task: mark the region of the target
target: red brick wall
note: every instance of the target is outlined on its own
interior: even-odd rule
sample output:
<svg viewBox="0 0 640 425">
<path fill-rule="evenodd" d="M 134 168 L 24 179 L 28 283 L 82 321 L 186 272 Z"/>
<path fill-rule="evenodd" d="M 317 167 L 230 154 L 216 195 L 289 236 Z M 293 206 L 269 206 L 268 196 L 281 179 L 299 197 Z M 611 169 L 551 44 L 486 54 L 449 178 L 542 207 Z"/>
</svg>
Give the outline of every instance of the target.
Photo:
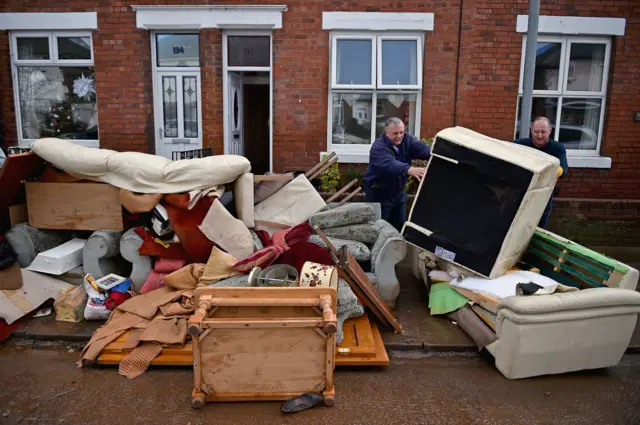
<svg viewBox="0 0 640 425">
<path fill-rule="evenodd" d="M 317 162 L 320 152 L 326 150 L 329 46 L 329 32 L 322 30 L 322 11 L 429 12 L 435 13 L 434 30 L 425 33 L 421 136 L 431 137 L 439 130 L 455 123 L 506 140 L 512 139 L 516 109 L 522 35 L 515 32 L 516 15 L 528 13 L 526 0 L 497 1 L 463 0 L 462 19 L 460 23 L 460 0 L 350 1 L 274 0 L 178 1 L 137 0 L 135 4 L 288 4 L 288 11 L 283 13 L 283 28 L 273 32 L 274 58 L 273 162 L 275 171 L 308 168 Z M 94 11 L 98 13 L 98 30 L 93 32 L 101 147 L 154 152 L 154 133 L 149 31 L 135 28 L 135 15 L 128 2 L 96 0 L 92 1 L 70 0 L 66 3 L 29 1 L 7 0 L 0 8 L 1 12 L 49 12 Z M 640 50 L 640 3 L 632 0 L 560 0 L 543 6 L 542 14 L 627 17 L 626 36 L 614 38 L 602 154 L 612 158 L 613 166 L 610 170 L 571 169 L 569 177 L 560 183 L 561 196 L 596 198 L 640 198 L 640 124 L 632 121 L 632 111 L 640 109 L 640 85 L 638 57 Z M 203 144 L 218 154 L 223 152 L 223 122 L 221 30 L 204 28 L 201 33 Z M 11 145 L 16 139 L 7 32 L 0 31 L 0 98 L 5 116 L 5 137 Z M 458 79 L 456 75 L 460 24 L 461 42 Z"/>
<path fill-rule="evenodd" d="M 640 110 L 640 62 L 637 57 L 640 52 L 640 2 L 633 0 L 560 0 L 553 2 L 542 2 L 541 15 L 557 15 L 608 17 L 627 17 L 625 36 L 613 38 L 611 63 L 601 155 L 612 158 L 612 168 L 607 170 L 570 168 L 569 177 L 559 182 L 561 196 L 580 198 L 605 198 L 640 199 L 640 123 L 633 122 L 633 111 Z M 522 34 L 515 33 L 516 18 L 518 14 L 528 15 L 528 1 L 499 1 L 464 0 L 463 27 L 457 112 L 458 124 L 504 140 L 513 139 L 522 43 Z"/>
</svg>

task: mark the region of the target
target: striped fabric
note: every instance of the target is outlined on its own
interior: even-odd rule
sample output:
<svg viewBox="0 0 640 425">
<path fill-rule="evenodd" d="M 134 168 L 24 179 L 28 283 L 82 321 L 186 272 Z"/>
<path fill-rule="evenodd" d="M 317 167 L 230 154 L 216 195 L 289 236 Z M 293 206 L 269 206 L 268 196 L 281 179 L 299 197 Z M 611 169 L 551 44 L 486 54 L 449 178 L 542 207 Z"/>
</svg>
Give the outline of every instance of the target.
<svg viewBox="0 0 640 425">
<path fill-rule="evenodd" d="M 146 371 L 152 360 L 160 354 L 162 350 L 160 344 L 153 342 L 146 342 L 136 348 L 125 358 L 121 361 L 119 368 L 119 374 L 125 376 L 129 379 L 134 379 Z"/>
</svg>

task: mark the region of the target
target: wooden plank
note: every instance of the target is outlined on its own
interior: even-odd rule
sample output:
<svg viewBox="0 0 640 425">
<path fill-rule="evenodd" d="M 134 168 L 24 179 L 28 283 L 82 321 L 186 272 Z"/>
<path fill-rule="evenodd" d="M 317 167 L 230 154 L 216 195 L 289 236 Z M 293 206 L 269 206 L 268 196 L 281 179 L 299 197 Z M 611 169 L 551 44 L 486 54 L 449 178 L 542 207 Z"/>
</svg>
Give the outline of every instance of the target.
<svg viewBox="0 0 640 425">
<path fill-rule="evenodd" d="M 329 198 L 326 201 L 327 205 L 328 204 L 336 199 L 337 199 L 344 193 L 357 183 L 359 181 L 356 179 L 354 179 L 346 185 L 335 193 Z"/>
<path fill-rule="evenodd" d="M 347 202 L 362 190 L 361 186 L 360 188 L 359 186 L 357 189 L 352 192 L 342 200 L 334 207 L 337 208 L 341 206 Z"/>
<path fill-rule="evenodd" d="M 205 388 L 210 386 L 217 397 L 224 393 L 242 393 L 251 399 L 258 394 L 315 392 L 324 388 L 326 375 L 325 364 L 327 341 L 315 332 L 313 328 L 291 329 L 215 329 L 199 343 L 201 353 L 202 384 Z"/>
<path fill-rule="evenodd" d="M 338 162 L 338 157 L 334 157 L 328 161 L 323 165 L 316 171 L 313 173 L 307 173 L 306 175 L 309 181 L 310 181 L 321 175 L 323 173 L 330 167 Z"/>
<path fill-rule="evenodd" d="M 41 174 L 44 167 L 44 161 L 32 152 L 9 155 L 4 164 L 0 169 L 0 209 L 6 208 L 13 205 L 23 202 L 24 197 L 23 182 L 35 178 Z"/>
<path fill-rule="evenodd" d="M 496 315 L 492 313 L 478 304 L 473 304 L 475 305 L 470 306 L 471 310 L 493 331 L 496 331 L 495 321 L 496 319 Z"/>
<path fill-rule="evenodd" d="M 229 305 L 234 302 L 238 302 L 237 306 L 246 305 L 251 299 L 253 303 L 257 300 L 279 300 L 283 299 L 290 300 L 300 300 L 300 306 L 306 306 L 308 299 L 313 297 L 318 299 L 323 295 L 329 295 L 332 299 L 332 309 L 336 312 L 337 302 L 337 293 L 336 289 L 327 287 L 278 287 L 274 288 L 260 287 L 222 287 L 209 286 L 197 288 L 194 293 L 194 302 L 197 306 L 201 297 L 208 296 L 219 299 L 225 298 L 234 301 L 228 301 Z M 281 301 L 274 301 L 277 303 Z"/>
<path fill-rule="evenodd" d="M 372 327 L 367 314 L 363 316 L 346 320 L 343 324 L 343 341 L 337 348 L 337 356 L 353 356 L 374 357 L 376 354 L 376 349 Z"/>
<path fill-rule="evenodd" d="M 122 210 L 119 198 L 119 189 L 108 184 L 90 183 L 27 183 L 26 187 L 29 222 L 32 227 L 46 229 L 89 230 L 123 230 Z"/>
<path fill-rule="evenodd" d="M 595 275 L 596 277 L 605 281 L 609 278 L 610 274 L 614 269 L 613 267 L 605 267 L 601 264 L 590 261 L 585 257 L 581 258 L 580 256 L 570 252 L 566 249 L 561 248 L 550 243 L 545 243 L 540 240 L 533 240 L 529 247 L 538 249 L 558 257 L 558 261 L 571 264 L 581 268 Z"/>
<path fill-rule="evenodd" d="M 389 358 L 380 332 L 375 322 L 371 322 L 371 327 L 374 340 L 376 353 L 374 357 L 368 356 L 347 356 L 336 354 L 336 367 L 346 366 L 350 367 L 355 366 L 385 366 L 389 364 Z"/>
<path fill-rule="evenodd" d="M 28 212 L 26 204 L 21 204 L 17 205 L 11 206 L 9 208 L 10 221 L 12 227 L 18 224 L 28 222 Z"/>
<path fill-rule="evenodd" d="M 383 323 L 390 325 L 396 332 L 400 332 L 402 327 L 389 306 L 380 296 L 376 288 L 371 283 L 355 259 L 348 251 L 348 247 L 345 245 L 340 248 L 340 258 L 338 266 L 347 274 L 351 277 L 350 287 L 354 283 L 367 297 L 363 300 L 372 311 L 377 311 L 381 314 L 375 314 L 379 317 L 384 317 Z"/>
<path fill-rule="evenodd" d="M 497 314 L 497 307 L 499 300 L 484 294 L 477 293 L 469 290 L 453 286 L 451 287 L 470 300 L 476 303 L 495 314 Z"/>
<path fill-rule="evenodd" d="M 324 322 L 321 316 L 316 318 L 260 318 L 256 319 L 238 318 L 228 318 L 222 319 L 216 318 L 213 320 L 203 320 L 202 325 L 212 329 L 265 328 L 300 328 L 322 326 Z"/>
<path fill-rule="evenodd" d="M 326 164 L 336 156 L 336 152 L 331 152 L 330 154 L 326 156 L 317 164 L 304 174 L 308 178 L 310 177 L 309 176 L 313 175 L 315 172 Z"/>
</svg>

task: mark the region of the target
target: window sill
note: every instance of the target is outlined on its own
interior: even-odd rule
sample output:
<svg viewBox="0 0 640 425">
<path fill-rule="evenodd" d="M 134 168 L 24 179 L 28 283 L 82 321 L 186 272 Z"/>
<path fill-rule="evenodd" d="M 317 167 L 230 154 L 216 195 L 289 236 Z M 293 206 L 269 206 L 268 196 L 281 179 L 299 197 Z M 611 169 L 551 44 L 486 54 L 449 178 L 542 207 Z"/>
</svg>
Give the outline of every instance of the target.
<svg viewBox="0 0 640 425">
<path fill-rule="evenodd" d="M 594 168 L 607 169 L 611 168 L 612 163 L 611 158 L 607 157 L 595 156 L 568 156 L 567 159 L 569 168 Z"/>
<path fill-rule="evenodd" d="M 369 152 L 364 153 L 364 152 L 360 153 L 356 152 L 343 152 L 335 151 L 338 158 L 338 163 L 364 164 L 368 164 L 369 160 Z M 320 160 L 325 155 L 330 152 L 320 152 Z"/>
</svg>

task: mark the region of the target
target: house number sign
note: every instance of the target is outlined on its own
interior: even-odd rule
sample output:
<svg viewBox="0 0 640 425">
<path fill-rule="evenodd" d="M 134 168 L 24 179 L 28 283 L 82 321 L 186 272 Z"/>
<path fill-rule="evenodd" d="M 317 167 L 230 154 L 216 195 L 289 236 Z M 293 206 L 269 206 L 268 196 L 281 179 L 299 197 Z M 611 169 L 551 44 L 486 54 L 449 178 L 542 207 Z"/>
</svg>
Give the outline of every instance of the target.
<svg viewBox="0 0 640 425">
<path fill-rule="evenodd" d="M 185 50 L 183 46 L 174 46 L 173 49 L 173 53 L 176 54 L 184 54 L 184 50 Z"/>
</svg>

